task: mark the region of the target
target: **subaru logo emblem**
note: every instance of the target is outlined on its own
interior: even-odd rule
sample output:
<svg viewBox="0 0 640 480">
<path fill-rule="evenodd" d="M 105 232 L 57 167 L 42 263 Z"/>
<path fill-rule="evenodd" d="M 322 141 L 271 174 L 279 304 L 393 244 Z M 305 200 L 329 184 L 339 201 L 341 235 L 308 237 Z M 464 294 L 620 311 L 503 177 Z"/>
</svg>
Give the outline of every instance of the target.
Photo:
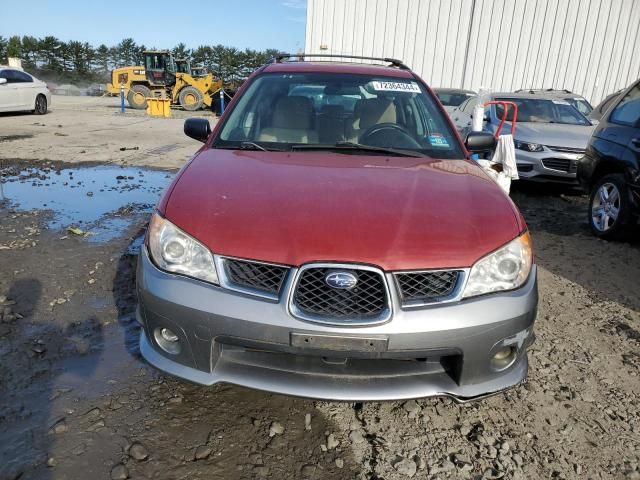
<svg viewBox="0 0 640 480">
<path fill-rule="evenodd" d="M 357 276 L 347 272 L 329 272 L 325 277 L 325 283 L 330 287 L 338 289 L 349 290 L 355 287 L 358 282 Z"/>
</svg>

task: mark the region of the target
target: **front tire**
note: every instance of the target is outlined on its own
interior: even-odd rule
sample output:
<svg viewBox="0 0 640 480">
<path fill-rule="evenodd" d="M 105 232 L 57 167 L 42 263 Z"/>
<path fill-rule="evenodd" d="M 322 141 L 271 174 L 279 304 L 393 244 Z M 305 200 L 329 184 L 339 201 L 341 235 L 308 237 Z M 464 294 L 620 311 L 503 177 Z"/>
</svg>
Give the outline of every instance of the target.
<svg viewBox="0 0 640 480">
<path fill-rule="evenodd" d="M 191 86 L 187 86 L 180 91 L 179 96 L 179 100 L 180 104 L 185 110 L 189 111 L 193 111 L 198 110 L 202 107 L 203 103 L 203 96 L 201 92 L 197 89 Z"/>
<path fill-rule="evenodd" d="M 129 104 L 132 108 L 141 110 L 147 108 L 147 99 L 153 96 L 150 89 L 143 85 L 133 85 L 130 89 L 127 98 Z"/>
<path fill-rule="evenodd" d="M 592 189 L 589 201 L 589 223 L 592 231 L 597 237 L 609 240 L 616 240 L 623 239 L 626 235 L 631 213 L 631 208 L 628 187 L 623 174 L 616 173 L 603 176 Z"/>
<path fill-rule="evenodd" d="M 46 99 L 45 95 L 41 94 L 39 94 L 36 98 L 33 113 L 37 115 L 43 115 L 47 113 L 48 109 L 47 99 Z"/>
</svg>

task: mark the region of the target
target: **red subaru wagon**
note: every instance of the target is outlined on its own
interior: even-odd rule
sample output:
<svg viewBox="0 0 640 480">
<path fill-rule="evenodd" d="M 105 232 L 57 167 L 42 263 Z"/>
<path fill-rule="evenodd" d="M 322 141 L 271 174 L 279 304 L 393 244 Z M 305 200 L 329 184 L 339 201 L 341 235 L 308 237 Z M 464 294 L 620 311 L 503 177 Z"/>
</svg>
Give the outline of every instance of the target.
<svg viewBox="0 0 640 480">
<path fill-rule="evenodd" d="M 498 185 L 469 157 L 471 152 L 489 152 L 496 144 L 490 133 L 470 133 L 463 142 L 430 87 L 399 60 L 371 59 L 372 63 L 348 63 L 342 57 L 307 61 L 282 55 L 252 73 L 212 132 L 207 119 L 186 119 L 184 133 L 205 143 L 177 175 L 153 214 L 139 263 L 137 281 L 142 355 L 156 368 L 204 386 L 224 382 L 285 394 L 346 401 L 448 396 L 462 402 L 513 387 L 526 377 L 537 307 L 537 280 L 530 235 L 520 212 Z"/>
</svg>

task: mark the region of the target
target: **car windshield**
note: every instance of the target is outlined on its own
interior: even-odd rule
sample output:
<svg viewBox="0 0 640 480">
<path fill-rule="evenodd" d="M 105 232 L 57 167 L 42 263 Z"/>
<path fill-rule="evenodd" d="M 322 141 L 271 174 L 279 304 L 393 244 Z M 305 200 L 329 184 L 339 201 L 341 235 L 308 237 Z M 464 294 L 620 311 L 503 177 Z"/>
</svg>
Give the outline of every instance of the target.
<svg viewBox="0 0 640 480">
<path fill-rule="evenodd" d="M 518 111 L 517 122 L 548 123 L 553 123 L 579 125 L 583 125 L 587 126 L 592 124 L 586 118 L 568 102 L 562 99 L 540 99 L 518 98 L 495 98 L 499 101 L 502 100 L 514 102 L 518 107 Z M 496 117 L 501 120 L 503 113 L 503 109 L 502 105 L 495 105 Z M 512 121 L 513 113 L 513 109 L 509 108 L 508 111 L 507 121 Z"/>
<path fill-rule="evenodd" d="M 441 103 L 445 106 L 456 106 L 456 107 L 460 105 L 469 98 L 474 96 L 474 93 L 458 92 L 449 92 L 437 91 L 435 92 L 439 99 Z"/>
<path fill-rule="evenodd" d="M 416 80 L 371 75 L 324 73 L 266 73 L 256 77 L 229 113 L 212 144 L 212 148 L 246 148 L 287 151 L 338 151 L 342 153 L 391 154 L 419 156 L 429 156 L 435 158 L 465 158 L 456 135 L 436 105 L 433 97 Z"/>
</svg>

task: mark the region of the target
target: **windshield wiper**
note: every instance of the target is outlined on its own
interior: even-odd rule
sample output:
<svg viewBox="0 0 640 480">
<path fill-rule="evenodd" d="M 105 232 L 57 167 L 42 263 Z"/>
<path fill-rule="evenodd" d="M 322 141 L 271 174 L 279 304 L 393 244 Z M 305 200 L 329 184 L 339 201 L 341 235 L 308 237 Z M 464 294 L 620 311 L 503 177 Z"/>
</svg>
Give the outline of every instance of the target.
<svg viewBox="0 0 640 480">
<path fill-rule="evenodd" d="M 240 147 L 241 149 L 250 150 L 257 150 L 268 151 L 266 148 L 258 144 L 253 142 L 246 141 L 240 143 Z"/>
<path fill-rule="evenodd" d="M 414 157 L 425 157 L 425 155 L 415 151 L 389 148 L 372 146 L 351 142 L 339 142 L 335 144 L 291 144 L 291 150 L 333 150 L 338 151 L 342 150 L 349 151 L 357 151 L 381 153 L 397 156 Z"/>
<path fill-rule="evenodd" d="M 272 151 L 281 151 L 283 150 L 265 148 L 257 143 L 248 141 L 243 141 L 238 144 L 230 145 L 225 145 L 221 146 L 213 145 L 212 148 L 229 149 L 236 150 L 234 149 L 249 150 Z"/>
</svg>

